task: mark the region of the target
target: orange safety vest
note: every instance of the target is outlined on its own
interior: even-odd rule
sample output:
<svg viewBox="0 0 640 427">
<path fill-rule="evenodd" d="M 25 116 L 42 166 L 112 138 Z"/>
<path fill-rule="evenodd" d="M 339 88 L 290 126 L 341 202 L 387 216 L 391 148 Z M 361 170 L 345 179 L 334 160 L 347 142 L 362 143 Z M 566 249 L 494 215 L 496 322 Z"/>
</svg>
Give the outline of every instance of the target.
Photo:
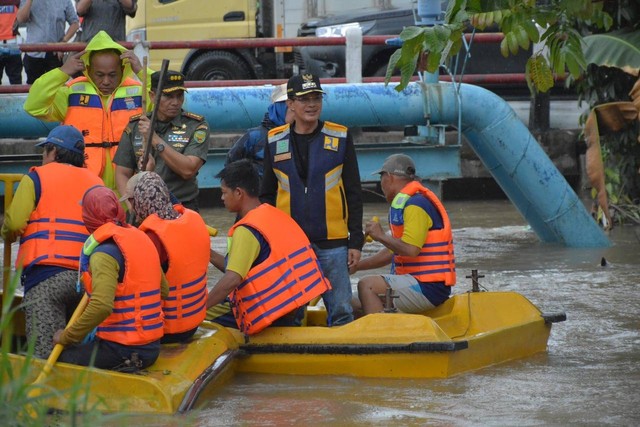
<svg viewBox="0 0 640 427">
<path fill-rule="evenodd" d="M 0 5 L 0 42 L 5 41 L 13 40 L 17 37 L 14 34 L 13 27 L 16 17 L 18 10 L 18 6 L 19 2 L 17 0 L 15 5 L 10 4 L 8 5 L 6 4 Z"/>
<path fill-rule="evenodd" d="M 26 268 L 35 264 L 59 266 L 77 270 L 79 266 L 79 259 L 83 244 L 89 235 L 82 219 L 82 209 L 80 202 L 85 192 L 90 188 L 96 185 L 103 185 L 102 180 L 86 169 L 62 163 L 53 162 L 39 167 L 29 169 L 37 174 L 40 180 L 40 197 L 34 210 L 30 216 L 25 230 L 20 239 L 20 246 L 16 263 L 16 268 L 22 267 Z"/>
<path fill-rule="evenodd" d="M 236 228 L 241 225 L 249 226 L 259 232 L 270 246 L 270 255 L 262 262 L 252 267 L 243 281 L 231 294 L 232 307 L 239 329 L 246 334 L 256 334 L 284 315 L 302 306 L 331 288 L 329 281 L 324 276 L 317 258 L 306 235 L 293 219 L 278 209 L 268 204 L 263 204 L 249 212 L 246 216 L 232 226 L 229 232 L 230 241 Z"/>
<path fill-rule="evenodd" d="M 182 215 L 178 218 L 173 220 L 162 220 L 155 214 L 148 216 L 142 223 L 139 228 L 143 231 L 151 230 L 158 236 L 168 254 L 169 266 L 166 276 L 169 283 L 169 297 L 163 301 L 164 321 L 164 334 L 174 334 L 188 331 L 196 327 L 204 320 L 206 313 L 207 287 L 207 274 L 210 255 L 210 239 L 208 231 L 202 218 L 197 212 L 175 204 L 174 208 Z"/>
<path fill-rule="evenodd" d="M 124 130 L 128 124 L 131 116 L 142 113 L 142 90 L 141 83 L 132 78 L 126 78 L 108 99 L 108 105 L 104 106 L 100 94 L 94 85 L 86 77 L 82 76 L 68 82 L 69 91 L 67 112 L 63 124 L 74 126 L 82 132 L 85 139 L 85 152 L 87 156 L 87 167 L 101 177 L 106 165 L 105 150 L 109 150 L 112 160 Z"/>
<path fill-rule="evenodd" d="M 112 238 L 124 256 L 125 269 L 123 279 L 117 286 L 114 300 L 112 313 L 98 326 L 96 335 L 102 339 L 126 345 L 144 345 L 160 339 L 163 335 L 163 317 L 160 292 L 161 272 L 159 257 L 151 240 L 141 231 L 129 225 L 118 226 L 110 222 L 99 227 L 87 240 L 82 250 L 81 270 L 83 275 L 83 282 L 87 293 L 91 298 L 92 286 L 91 274 L 88 267 L 88 259 L 99 244 Z"/>
<path fill-rule="evenodd" d="M 390 218 L 401 218 L 407 201 L 415 194 L 420 193 L 434 205 L 442 217 L 443 228 L 438 230 L 432 229 L 428 231 L 425 242 L 419 255 L 415 257 L 393 255 L 394 275 L 412 274 L 419 282 L 443 282 L 448 286 L 453 286 L 456 282 L 455 260 L 452 233 L 448 215 L 444 207 L 436 195 L 416 180 L 408 184 L 397 194 L 392 202 L 390 210 Z M 394 238 L 402 238 L 405 222 L 400 223 L 389 221 L 391 231 Z"/>
</svg>

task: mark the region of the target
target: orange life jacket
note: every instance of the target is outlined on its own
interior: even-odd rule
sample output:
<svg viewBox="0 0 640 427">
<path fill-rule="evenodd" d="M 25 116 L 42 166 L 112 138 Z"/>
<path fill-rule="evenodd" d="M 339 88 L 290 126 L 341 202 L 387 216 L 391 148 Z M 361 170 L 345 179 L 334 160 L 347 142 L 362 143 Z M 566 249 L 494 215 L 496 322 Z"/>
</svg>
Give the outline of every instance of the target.
<svg viewBox="0 0 640 427">
<path fill-rule="evenodd" d="M 263 204 L 249 212 L 246 216 L 232 226 L 229 232 L 230 240 L 236 228 L 241 225 L 249 226 L 259 232 L 270 246 L 270 254 L 264 261 L 252 267 L 243 281 L 231 294 L 232 307 L 239 329 L 246 334 L 255 334 L 286 314 L 297 308 L 302 306 L 331 288 L 329 281 L 324 277 L 315 254 L 306 235 L 293 219 L 278 209 L 268 204 Z"/>
<path fill-rule="evenodd" d="M 14 22 L 15 22 L 18 9 L 17 5 L 8 5 L 0 5 L 0 43 L 5 40 L 7 41 L 16 39 L 16 36 L 14 35 L 13 26 Z"/>
<path fill-rule="evenodd" d="M 112 313 L 98 326 L 96 335 L 102 339 L 126 345 L 144 345 L 160 339 L 163 335 L 163 317 L 160 292 L 161 272 L 159 257 L 151 240 L 141 231 L 129 225 L 119 226 L 112 223 L 106 223 L 97 229 L 86 241 L 82 251 L 81 269 L 86 292 L 91 298 L 92 287 L 91 274 L 88 270 L 88 259 L 99 244 L 112 238 L 124 256 L 125 269 L 122 282 L 118 283 L 114 300 Z"/>
<path fill-rule="evenodd" d="M 31 168 L 39 177 L 41 190 L 38 202 L 27 223 L 27 227 L 20 238 L 20 246 L 16 263 L 16 268 L 22 267 L 27 268 L 34 264 L 51 265 L 77 270 L 79 266 L 79 259 L 83 244 L 90 234 L 83 223 L 80 202 L 85 192 L 90 188 L 96 185 L 102 185 L 102 180 L 86 169 L 62 163 L 53 162 L 46 165 Z"/>
<path fill-rule="evenodd" d="M 182 215 L 178 218 L 173 220 L 163 220 L 154 214 L 147 217 L 139 227 L 143 231 L 151 230 L 156 234 L 162 243 L 168 255 L 169 268 L 166 273 L 166 277 L 169 283 L 169 297 L 163 301 L 164 321 L 164 334 L 172 334 L 184 332 L 195 328 L 204 320 L 206 313 L 207 287 L 207 275 L 210 251 L 210 237 L 205 223 L 200 215 L 192 210 L 186 209 L 180 204 L 173 207 Z"/>
<path fill-rule="evenodd" d="M 74 126 L 82 132 L 85 139 L 85 152 L 87 156 L 87 167 L 99 176 L 102 176 L 105 166 L 105 150 L 109 150 L 112 160 L 124 130 L 128 124 L 131 116 L 142 113 L 142 90 L 141 83 L 132 78 L 125 78 L 118 88 L 108 98 L 107 105 L 103 106 L 102 98 L 96 87 L 86 77 L 82 76 L 68 82 L 69 91 L 67 112 L 63 124 Z"/>
<path fill-rule="evenodd" d="M 397 194 L 392 203 L 390 211 L 390 218 L 401 218 L 406 204 L 410 197 L 419 192 L 434 205 L 442 217 L 443 229 L 429 229 L 425 242 L 419 255 L 415 257 L 393 255 L 394 274 L 410 274 L 421 282 L 443 282 L 448 286 L 453 286 L 456 282 L 455 260 L 452 233 L 449 218 L 444 207 L 436 195 L 417 181 L 413 181 L 408 184 Z M 390 227 L 393 237 L 401 239 L 404 229 L 404 222 L 400 223 L 389 220 Z"/>
</svg>

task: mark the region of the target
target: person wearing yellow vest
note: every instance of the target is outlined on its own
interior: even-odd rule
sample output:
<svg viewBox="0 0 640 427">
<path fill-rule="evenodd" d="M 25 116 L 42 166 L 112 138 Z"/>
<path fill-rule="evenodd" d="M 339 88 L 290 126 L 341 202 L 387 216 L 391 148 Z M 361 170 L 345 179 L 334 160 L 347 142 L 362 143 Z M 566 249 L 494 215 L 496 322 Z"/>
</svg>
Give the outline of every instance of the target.
<svg viewBox="0 0 640 427">
<path fill-rule="evenodd" d="M 59 361 L 85 366 L 131 372 L 148 367 L 156 361 L 160 350 L 160 340 L 163 335 L 163 316 L 161 298 L 168 294 L 168 287 L 160 266 L 160 261 L 152 241 L 141 231 L 126 223 L 125 213 L 114 192 L 103 186 L 97 186 L 87 190 L 82 199 L 82 218 L 91 234 L 84 244 L 81 254 L 80 269 L 84 286 L 89 297 L 88 304 L 78 319 L 66 329 L 57 330 L 53 337 L 54 344 L 63 344 L 65 348 L 60 355 Z M 95 330 L 95 339 L 87 338 Z"/>
<path fill-rule="evenodd" d="M 130 117 L 142 113 L 142 85 L 135 75 L 142 72 L 142 66 L 135 54 L 112 40 L 104 31 L 100 31 L 87 45 L 84 51 L 71 54 L 63 65 L 44 74 L 34 82 L 30 89 L 24 104 L 25 111 L 36 118 L 46 121 L 59 121 L 76 127 L 81 131 L 85 139 L 88 168 L 103 179 L 106 186 L 115 190 L 114 166 L 112 160 L 123 132 L 129 121 Z M 79 77 L 73 78 L 79 73 L 83 74 Z"/>
<path fill-rule="evenodd" d="M 18 85 L 22 84 L 22 73 L 23 65 L 21 57 L 21 52 L 18 46 L 18 41 L 16 36 L 19 35 L 16 24 L 16 18 L 20 0 L 0 0 L 0 79 L 5 71 L 11 85 Z"/>
<path fill-rule="evenodd" d="M 248 335 L 255 334 L 271 325 L 292 326 L 296 324 L 296 313 L 314 298 L 331 289 L 329 282 L 322 273 L 319 262 L 306 235 L 293 219 L 275 207 L 260 202 L 258 195 L 260 178 L 257 170 L 249 159 L 242 159 L 226 166 L 217 176 L 221 181 L 222 199 L 227 210 L 237 214 L 239 220 L 229 229 L 227 261 L 224 275 L 211 289 L 207 302 L 207 308 L 222 303 L 229 295 L 233 313 L 240 331 Z"/>
<path fill-rule="evenodd" d="M 287 107 L 293 114 L 293 122 L 270 130 L 264 152 L 264 171 L 260 197 L 262 201 L 271 204 L 291 216 L 305 232 L 311 242 L 325 274 L 332 284 L 332 290 L 322 295 L 327 311 L 329 327 L 343 325 L 353 320 L 351 284 L 348 269 L 359 261 L 364 240 L 362 229 L 363 204 L 358 162 L 352 136 L 348 128 L 339 124 L 321 120 L 324 92 L 317 76 L 307 73 L 293 76 L 287 82 Z"/>
<path fill-rule="evenodd" d="M 168 188 L 160 176 L 154 172 L 141 172 L 133 177 L 139 177 L 132 189 L 132 194 L 128 196 L 135 214 L 142 222 L 139 227 L 153 242 L 159 255 L 162 268 L 169 283 L 169 296 L 163 301 L 164 323 L 164 335 L 161 343 L 186 342 L 193 336 L 206 314 L 207 278 L 210 250 L 210 238 L 205 222 L 198 213 L 179 204 L 173 205 Z"/>
<path fill-rule="evenodd" d="M 365 227 L 365 234 L 384 245 L 383 249 L 373 256 L 362 259 L 349 273 L 378 268 L 392 263 L 391 274 L 383 275 L 371 275 L 361 278 L 358 283 L 358 299 L 364 314 L 382 312 L 384 308 L 383 302 L 388 289 L 392 289 L 391 302 L 399 311 L 407 313 L 422 313 L 446 301 L 450 295 L 452 286 L 456 283 L 454 248 L 451 226 L 447 212 L 436 195 L 420 183 L 413 160 L 404 154 L 395 154 L 388 157 L 379 171 L 382 190 L 386 198 L 391 204 L 389 215 L 390 235 L 384 232 L 379 222 L 375 221 L 368 222 Z"/>
<path fill-rule="evenodd" d="M 47 358 L 53 348 L 52 339 L 54 331 L 65 326 L 67 319 L 75 309 L 82 296 L 76 287 L 80 251 L 89 234 L 82 220 L 80 201 L 87 190 L 96 185 L 102 185 L 102 181 L 84 167 L 84 145 L 82 134 L 71 126 L 58 126 L 51 131 L 46 139 L 37 145 L 44 148 L 42 166 L 32 168 L 21 180 L 10 206 L 5 214 L 1 232 L 6 245 L 20 237 L 20 245 L 16 262 L 16 270 L 21 272 L 21 282 L 24 287 L 24 301 L 27 339 L 35 337 L 35 357 Z"/>
</svg>

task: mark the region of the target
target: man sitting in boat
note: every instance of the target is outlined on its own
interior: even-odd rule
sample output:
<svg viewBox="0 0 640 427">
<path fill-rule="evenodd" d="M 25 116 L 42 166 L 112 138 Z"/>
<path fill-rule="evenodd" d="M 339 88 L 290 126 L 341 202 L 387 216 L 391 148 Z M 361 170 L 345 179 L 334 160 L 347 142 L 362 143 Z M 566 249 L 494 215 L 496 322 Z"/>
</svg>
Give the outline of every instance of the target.
<svg viewBox="0 0 640 427">
<path fill-rule="evenodd" d="M 391 262 L 391 274 L 366 276 L 358 281 L 358 297 L 364 314 L 382 312 L 388 289 L 392 291 L 391 302 L 397 310 L 407 313 L 422 313 L 446 301 L 456 280 L 454 249 L 451 226 L 446 210 L 435 194 L 423 186 L 416 174 L 415 164 L 411 158 L 403 154 L 395 154 L 388 157 L 379 171 L 382 191 L 390 204 L 389 219 L 390 235 L 384 232 L 378 221 L 367 222 L 365 229 L 366 235 L 386 246 L 375 255 L 361 260 L 350 272 L 379 268 Z"/>
<path fill-rule="evenodd" d="M 115 193 L 104 186 L 95 186 L 87 191 L 82 199 L 82 216 L 87 228 L 91 233 L 82 250 L 80 265 L 84 286 L 90 298 L 87 306 L 76 322 L 64 329 L 56 331 L 53 341 L 66 346 L 59 357 L 59 361 L 86 366 L 127 371 L 148 367 L 156 361 L 160 350 L 160 341 L 163 335 L 163 315 L 160 298 L 168 296 L 168 286 L 161 269 L 159 257 L 151 240 L 140 230 L 126 223 L 125 213 Z M 95 328 L 95 340 L 90 339 L 83 341 Z"/>
<path fill-rule="evenodd" d="M 135 54 L 112 40 L 106 32 L 100 31 L 87 45 L 84 51 L 72 53 L 62 66 L 46 73 L 36 80 L 31 87 L 23 107 L 28 114 L 45 121 L 58 121 L 77 127 L 85 137 L 87 161 L 87 168 L 104 179 L 105 185 L 112 189 L 116 189 L 114 174 L 115 166 L 112 161 L 122 134 L 131 116 L 142 114 L 142 104 L 143 88 L 135 74 L 141 74 L 142 66 Z"/>
<path fill-rule="evenodd" d="M 269 204 L 261 204 L 258 197 L 260 177 L 256 169 L 248 159 L 242 159 L 226 166 L 217 176 L 221 181 L 222 199 L 227 210 L 237 214 L 238 220 L 229 230 L 226 268 L 223 276 L 210 291 L 207 302 L 207 308 L 222 303 L 229 294 L 232 308 L 239 329 L 246 334 L 255 334 L 271 324 L 282 326 L 293 326 L 296 322 L 296 312 L 314 298 L 332 287 L 323 275 L 317 258 L 306 235 L 291 217 Z"/>
<path fill-rule="evenodd" d="M 179 204 L 172 203 L 168 187 L 156 172 L 140 172 L 130 179 L 127 185 L 127 194 L 122 198 L 129 198 L 133 210 L 141 223 L 139 228 L 147 234 L 154 244 L 158 252 L 162 268 L 169 284 L 169 297 L 163 301 L 164 323 L 164 334 L 161 343 L 185 342 L 193 336 L 206 314 L 207 284 L 207 273 L 209 261 L 210 239 L 205 222 L 198 213 Z"/>
<path fill-rule="evenodd" d="M 35 339 L 34 356 L 47 359 L 53 348 L 52 338 L 55 331 L 65 326 L 67 320 L 74 311 L 83 294 L 76 289 L 80 252 L 89 232 L 82 221 L 80 201 L 87 190 L 96 185 L 102 185 L 102 180 L 85 168 L 84 141 L 82 134 L 72 126 L 58 126 L 51 131 L 46 139 L 36 145 L 44 148 L 41 166 L 32 168 L 21 180 L 10 206 L 5 215 L 1 233 L 6 245 L 20 237 L 20 246 L 16 263 L 16 270 L 22 269 L 21 282 L 24 287 L 24 303 L 27 339 Z"/>
</svg>

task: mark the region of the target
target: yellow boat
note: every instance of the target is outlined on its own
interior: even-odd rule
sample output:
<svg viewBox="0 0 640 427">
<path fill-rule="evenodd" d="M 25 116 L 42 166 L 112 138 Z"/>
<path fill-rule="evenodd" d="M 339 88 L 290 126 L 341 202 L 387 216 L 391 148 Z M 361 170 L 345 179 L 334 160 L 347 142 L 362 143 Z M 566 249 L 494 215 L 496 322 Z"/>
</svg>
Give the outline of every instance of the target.
<svg viewBox="0 0 640 427">
<path fill-rule="evenodd" d="M 45 383 L 56 390 L 68 390 L 74 382 L 80 380 L 80 393 L 87 401 L 87 407 L 109 412 L 162 413 L 184 412 L 206 400 L 206 395 L 217 391 L 234 372 L 297 375 L 342 375 L 362 377 L 407 378 L 442 378 L 546 351 L 552 322 L 565 320 L 564 312 L 545 314 L 523 296 L 514 292 L 471 292 L 453 296 L 442 305 L 422 315 L 394 313 L 370 314 L 341 327 L 326 328 L 326 312 L 319 307 L 309 307 L 305 327 L 271 327 L 254 336 L 246 337 L 238 331 L 204 321 L 192 342 L 186 345 L 163 345 L 158 361 L 148 369 L 135 375 L 57 363 Z M 46 402 L 51 408 L 65 408 L 68 392 Z M 11 354 L 9 358 L 17 370 L 25 361 L 25 357 Z M 34 376 L 42 369 L 43 361 L 32 360 Z"/>
<path fill-rule="evenodd" d="M 170 414 L 190 410 L 202 391 L 219 388 L 233 373 L 233 360 L 238 347 L 236 337 L 225 328 L 207 322 L 203 324 L 189 344 L 163 344 L 158 360 L 148 369 L 133 374 L 80 366 L 64 363 L 56 363 L 42 386 L 58 391 L 45 399 L 47 407 L 67 411 L 69 398 L 73 398 L 79 406 L 78 410 L 94 409 L 103 412 L 162 413 Z M 46 361 L 8 353 L 9 360 L 15 373 L 27 362 L 32 368 L 26 382 L 31 384 L 43 368 Z"/>
<path fill-rule="evenodd" d="M 236 367 L 237 372 L 308 375 L 346 375 L 364 377 L 405 378 L 442 378 L 546 351 L 552 322 L 566 320 L 563 312 L 544 314 L 524 296 L 514 292 L 471 292 L 453 296 L 447 301 L 424 315 L 393 313 L 370 314 L 344 326 L 329 328 L 321 326 L 267 328 L 259 334 L 250 337 L 240 347 L 242 355 Z M 317 311 L 310 307 L 308 313 L 308 324 L 322 324 L 326 316 L 323 311 Z"/>
</svg>

